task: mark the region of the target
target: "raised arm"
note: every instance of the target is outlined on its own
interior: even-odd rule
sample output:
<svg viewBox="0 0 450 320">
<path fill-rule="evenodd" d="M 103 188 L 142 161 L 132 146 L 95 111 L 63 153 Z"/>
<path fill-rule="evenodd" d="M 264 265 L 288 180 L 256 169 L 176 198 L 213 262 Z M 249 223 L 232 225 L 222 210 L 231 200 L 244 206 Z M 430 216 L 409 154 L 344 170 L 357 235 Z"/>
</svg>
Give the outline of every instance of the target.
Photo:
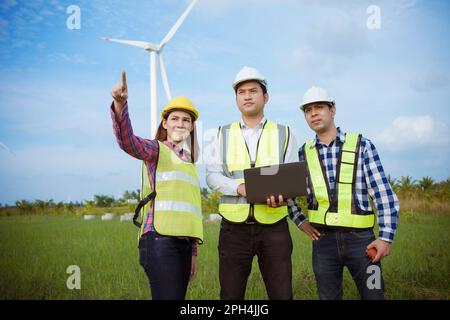
<svg viewBox="0 0 450 320">
<path fill-rule="evenodd" d="M 114 131 L 118 144 L 123 151 L 138 159 L 153 162 L 157 161 L 159 149 L 157 141 L 142 138 L 134 135 L 128 112 L 128 105 L 127 103 L 128 93 L 125 70 L 124 72 L 123 70 L 121 83 L 112 87 L 111 94 L 114 100 L 110 108 Z"/>
</svg>

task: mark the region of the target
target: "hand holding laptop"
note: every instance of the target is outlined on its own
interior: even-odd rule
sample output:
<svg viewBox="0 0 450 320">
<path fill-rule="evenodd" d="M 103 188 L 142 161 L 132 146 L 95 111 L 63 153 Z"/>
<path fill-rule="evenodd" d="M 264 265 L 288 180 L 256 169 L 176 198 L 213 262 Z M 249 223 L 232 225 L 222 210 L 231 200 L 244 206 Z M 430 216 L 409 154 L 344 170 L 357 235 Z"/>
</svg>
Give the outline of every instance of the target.
<svg viewBox="0 0 450 320">
<path fill-rule="evenodd" d="M 243 183 L 239 185 L 237 189 L 238 196 L 239 195 L 243 197 L 246 197 L 246 192 L 245 183 Z"/>
<path fill-rule="evenodd" d="M 281 195 L 278 196 L 278 201 L 276 201 L 274 196 L 273 195 L 268 198 L 267 199 L 267 205 L 270 207 L 274 208 L 279 207 L 285 205 L 283 196 Z"/>
<path fill-rule="evenodd" d="M 268 206 L 274 208 L 279 207 L 285 205 L 283 196 L 281 195 L 278 196 L 278 201 L 275 200 L 275 196 L 272 196 L 268 197 L 266 201 Z M 243 196 L 241 197 L 246 197 L 246 190 L 245 183 L 243 183 L 238 186 L 237 191 L 238 195 Z"/>
</svg>

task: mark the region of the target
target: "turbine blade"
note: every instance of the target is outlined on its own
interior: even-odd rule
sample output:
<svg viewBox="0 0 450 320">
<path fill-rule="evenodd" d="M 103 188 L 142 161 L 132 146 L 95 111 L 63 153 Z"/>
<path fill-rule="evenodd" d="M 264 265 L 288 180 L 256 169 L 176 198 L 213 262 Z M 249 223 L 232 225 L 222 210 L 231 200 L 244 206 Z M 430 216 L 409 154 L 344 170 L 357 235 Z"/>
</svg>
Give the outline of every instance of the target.
<svg viewBox="0 0 450 320">
<path fill-rule="evenodd" d="M 183 13 L 167 34 L 161 42 L 159 46 L 160 51 L 161 50 L 173 36 L 184 21 L 194 6 L 196 4 L 197 0 L 193 0 L 191 3 Z"/>
<path fill-rule="evenodd" d="M 100 37 L 101 40 L 105 40 L 119 43 L 123 44 L 137 47 L 142 48 L 147 50 L 150 49 L 154 49 L 155 45 L 151 43 L 142 41 L 128 40 L 117 39 L 106 37 Z"/>
<path fill-rule="evenodd" d="M 10 153 L 15 156 L 15 153 L 7 147 L 4 143 L 0 142 L 0 147 L 4 149 Z"/>
<path fill-rule="evenodd" d="M 159 58 L 160 68 L 162 79 L 164 90 L 165 90 L 168 101 L 172 100 L 171 99 L 171 94 L 168 81 L 167 75 L 164 64 L 163 60 L 162 53 L 159 53 Z"/>
</svg>

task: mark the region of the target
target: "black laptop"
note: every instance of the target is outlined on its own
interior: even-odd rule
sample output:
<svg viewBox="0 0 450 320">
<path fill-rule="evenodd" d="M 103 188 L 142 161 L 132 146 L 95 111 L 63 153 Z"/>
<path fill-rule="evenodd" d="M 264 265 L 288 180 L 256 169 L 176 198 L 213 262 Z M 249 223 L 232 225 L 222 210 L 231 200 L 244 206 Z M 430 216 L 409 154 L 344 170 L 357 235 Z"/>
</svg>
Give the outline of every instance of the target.
<svg viewBox="0 0 450 320">
<path fill-rule="evenodd" d="M 307 173 L 306 162 L 302 161 L 303 162 L 298 162 L 245 169 L 244 173 L 247 203 L 256 204 L 265 204 L 267 203 L 266 199 L 272 195 L 273 195 L 278 202 L 278 195 L 282 195 L 285 201 L 290 198 L 294 198 L 298 196 L 306 195 L 306 181 Z"/>
</svg>

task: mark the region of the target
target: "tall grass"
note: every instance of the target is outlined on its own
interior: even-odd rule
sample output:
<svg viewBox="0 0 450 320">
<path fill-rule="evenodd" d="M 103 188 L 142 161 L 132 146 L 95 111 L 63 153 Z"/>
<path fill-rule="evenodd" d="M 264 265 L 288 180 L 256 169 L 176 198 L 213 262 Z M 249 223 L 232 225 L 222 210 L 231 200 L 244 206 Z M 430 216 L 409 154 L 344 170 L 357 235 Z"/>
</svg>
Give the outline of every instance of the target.
<svg viewBox="0 0 450 320">
<path fill-rule="evenodd" d="M 148 280 L 138 263 L 137 230 L 130 222 L 119 222 L 118 218 L 112 221 L 102 221 L 98 220 L 85 221 L 76 216 L 56 216 L 44 215 L 40 216 L 0 217 L 0 299 L 150 299 Z M 383 269 L 386 286 L 386 294 L 389 299 L 450 299 L 450 257 L 448 253 L 450 214 L 433 214 L 421 212 L 403 212 L 400 217 L 399 229 L 392 248 L 392 255 L 383 260 Z M 219 223 L 205 223 L 205 244 L 199 247 L 199 269 L 197 277 L 189 286 L 187 299 L 219 299 L 218 262 L 217 248 Z M 293 261 L 293 279 L 294 299 L 317 299 L 316 286 L 311 264 L 311 242 L 290 222 L 291 234 L 294 242 Z M 246 299 L 268 299 L 255 257 L 247 286 Z M 69 265 L 78 265 L 81 270 L 81 290 L 70 290 L 65 286 L 69 275 L 65 271 Z M 344 299 L 358 299 L 358 293 L 347 270 L 344 275 Z"/>
<path fill-rule="evenodd" d="M 401 210 L 401 212 L 428 212 L 444 214 L 450 212 L 450 201 L 436 197 L 431 196 L 427 194 L 422 195 L 417 193 L 400 193 L 399 195 Z"/>
</svg>

